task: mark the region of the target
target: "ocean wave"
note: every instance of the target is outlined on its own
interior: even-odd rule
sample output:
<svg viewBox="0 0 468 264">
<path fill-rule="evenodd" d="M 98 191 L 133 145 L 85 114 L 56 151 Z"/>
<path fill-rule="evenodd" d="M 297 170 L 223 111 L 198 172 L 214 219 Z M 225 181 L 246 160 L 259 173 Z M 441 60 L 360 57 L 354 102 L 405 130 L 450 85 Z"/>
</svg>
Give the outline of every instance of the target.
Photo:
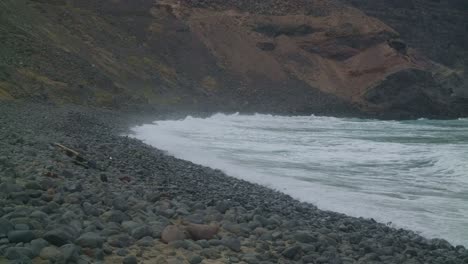
<svg viewBox="0 0 468 264">
<path fill-rule="evenodd" d="M 316 116 L 295 116 L 291 117 L 260 114 L 247 115 L 219 113 L 207 118 L 188 117 L 183 120 L 171 121 L 156 121 L 157 125 L 144 125 L 133 129 L 134 136 L 175 156 L 200 164 L 225 171 L 229 175 L 277 189 L 300 200 L 316 204 L 319 208 L 336 211 L 355 216 L 371 217 L 382 222 L 391 221 L 399 226 L 420 231 L 428 237 L 444 237 L 455 243 L 462 244 L 468 236 L 468 197 L 461 199 L 459 193 L 468 193 L 467 163 L 468 151 L 468 123 L 453 120 L 384 121 Z"/>
</svg>

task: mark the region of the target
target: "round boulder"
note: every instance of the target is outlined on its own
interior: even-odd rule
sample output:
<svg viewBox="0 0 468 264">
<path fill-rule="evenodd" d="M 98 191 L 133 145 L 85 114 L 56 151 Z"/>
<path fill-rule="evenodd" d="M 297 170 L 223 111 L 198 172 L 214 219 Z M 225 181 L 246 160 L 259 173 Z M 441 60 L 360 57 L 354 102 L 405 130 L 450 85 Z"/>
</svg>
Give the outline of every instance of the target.
<svg viewBox="0 0 468 264">
<path fill-rule="evenodd" d="M 188 233 L 189 233 L 193 240 L 204 240 L 202 239 L 209 240 L 211 239 L 218 233 L 219 229 L 219 225 L 211 225 L 193 224 L 189 224 L 187 228 Z"/>
<path fill-rule="evenodd" d="M 161 235 L 161 238 L 163 242 L 167 244 L 173 241 L 184 240 L 186 237 L 185 233 L 175 225 L 168 225 L 163 231 Z"/>
<path fill-rule="evenodd" d="M 62 257 L 62 253 L 61 252 L 57 247 L 51 246 L 49 246 L 42 249 L 39 255 L 42 259 L 47 260 L 57 260 L 61 258 Z"/>
<path fill-rule="evenodd" d="M 104 240 L 100 235 L 93 232 L 87 232 L 89 233 L 85 233 L 82 235 L 76 240 L 76 244 L 80 245 L 82 247 L 94 248 L 98 248 L 102 247 Z"/>
<path fill-rule="evenodd" d="M 35 236 L 33 232 L 29 230 L 16 230 L 14 231 L 10 231 L 8 234 L 8 238 L 11 243 L 18 243 L 22 242 L 25 243 L 29 242 L 35 238 Z"/>
</svg>

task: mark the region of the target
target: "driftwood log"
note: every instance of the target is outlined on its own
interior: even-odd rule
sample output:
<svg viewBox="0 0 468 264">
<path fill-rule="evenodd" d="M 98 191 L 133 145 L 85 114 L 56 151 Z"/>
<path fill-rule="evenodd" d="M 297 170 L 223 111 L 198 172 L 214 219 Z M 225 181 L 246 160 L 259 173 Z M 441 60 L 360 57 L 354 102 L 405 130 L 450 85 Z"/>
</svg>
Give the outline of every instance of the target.
<svg viewBox="0 0 468 264">
<path fill-rule="evenodd" d="M 58 143 L 54 143 L 54 145 L 60 149 L 68 156 L 75 159 L 74 160 L 73 162 L 78 165 L 82 166 L 86 168 L 89 168 L 90 163 L 91 162 L 86 159 L 78 152 L 70 148 Z"/>
</svg>

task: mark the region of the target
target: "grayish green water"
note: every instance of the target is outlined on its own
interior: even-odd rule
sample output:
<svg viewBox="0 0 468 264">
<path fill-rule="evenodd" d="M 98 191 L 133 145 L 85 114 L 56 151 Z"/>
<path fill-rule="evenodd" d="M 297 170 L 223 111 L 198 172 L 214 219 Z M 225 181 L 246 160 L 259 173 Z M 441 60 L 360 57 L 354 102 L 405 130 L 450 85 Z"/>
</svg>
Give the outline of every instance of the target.
<svg viewBox="0 0 468 264">
<path fill-rule="evenodd" d="M 274 188 L 301 200 L 313 203 L 322 209 L 337 211 L 355 216 L 371 217 L 381 222 L 391 222 L 395 226 L 415 230 L 428 237 L 442 237 L 453 243 L 468 246 L 468 120 L 438 121 L 425 120 L 407 121 L 384 121 L 307 116 L 289 117 L 265 115 L 217 115 L 204 119 L 190 117 L 179 121 L 158 121 L 152 124 L 134 128 L 135 136 L 176 156 L 200 164 L 223 170 L 230 175 Z"/>
</svg>

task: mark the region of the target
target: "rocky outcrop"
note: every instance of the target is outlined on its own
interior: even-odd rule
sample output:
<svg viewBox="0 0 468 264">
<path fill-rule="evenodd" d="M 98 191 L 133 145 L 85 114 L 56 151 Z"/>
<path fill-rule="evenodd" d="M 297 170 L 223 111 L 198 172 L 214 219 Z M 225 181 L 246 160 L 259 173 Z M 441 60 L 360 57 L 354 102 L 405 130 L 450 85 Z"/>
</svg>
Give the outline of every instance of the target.
<svg viewBox="0 0 468 264">
<path fill-rule="evenodd" d="M 468 2 L 463 0 L 440 1 L 424 0 L 410 0 L 406 1 L 384 0 L 377 0 L 373 1 L 363 0 L 345 0 L 344 2 L 352 5 L 362 10 L 367 14 L 380 19 L 400 33 L 402 38 L 411 47 L 419 50 L 431 59 L 437 62 L 452 68 L 468 79 L 468 52 L 467 48 L 468 44 Z M 468 82 L 466 82 L 454 91 L 460 97 L 468 98 Z"/>
<path fill-rule="evenodd" d="M 399 119 L 401 114 L 405 117 L 418 118 L 422 115 L 428 117 L 436 117 L 446 114 L 451 115 L 455 115 L 450 108 L 446 105 L 448 103 L 444 99 L 452 94 L 452 90 L 440 85 L 434 78 L 430 72 L 411 69 L 412 70 L 401 71 L 390 76 L 376 85 L 373 89 L 369 89 L 364 98 L 369 102 L 384 108 L 379 111 L 380 115 L 392 118 Z M 403 83 L 406 85 L 401 85 Z"/>
<path fill-rule="evenodd" d="M 222 1 L 168 0 L 110 1 L 4 0 L 0 11 L 1 35 L 5 48 L 0 50 L 0 98 L 21 98 L 59 103 L 72 103 L 115 108 L 141 108 L 174 109 L 192 111 L 230 111 L 316 114 L 413 117 L 429 113 L 421 108 L 415 108 L 411 114 L 403 107 L 392 107 L 396 102 L 390 87 L 402 86 L 408 89 L 418 83 L 421 90 L 440 106 L 433 116 L 450 117 L 464 114 L 464 101 L 456 100 L 460 106 L 450 111 L 456 89 L 433 98 L 432 87 L 421 83 L 418 75 L 406 76 L 405 72 L 421 72 L 433 76 L 433 85 L 445 90 L 453 88 L 455 76 L 461 75 L 454 65 L 443 66 L 430 60 L 419 50 L 415 50 L 414 42 L 402 35 L 393 27 L 356 9 L 335 1 L 276 0 L 260 1 Z M 421 93 L 408 93 L 407 96 L 419 96 Z"/>
</svg>

